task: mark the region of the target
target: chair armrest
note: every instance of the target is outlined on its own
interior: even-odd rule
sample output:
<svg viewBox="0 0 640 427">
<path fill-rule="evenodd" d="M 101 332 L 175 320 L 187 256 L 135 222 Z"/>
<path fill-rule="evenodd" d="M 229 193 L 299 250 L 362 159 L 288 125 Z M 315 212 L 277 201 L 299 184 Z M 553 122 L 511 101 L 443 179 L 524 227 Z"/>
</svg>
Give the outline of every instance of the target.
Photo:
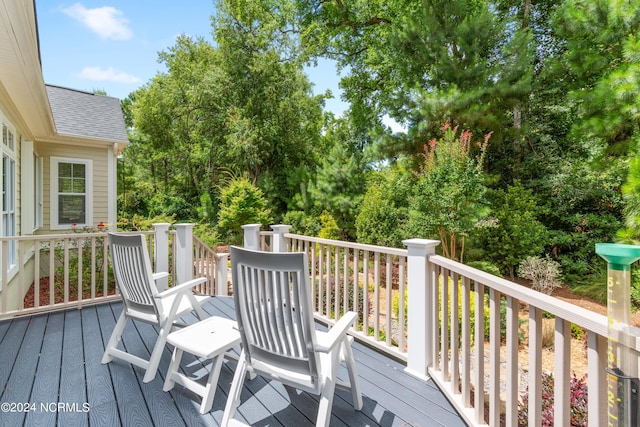
<svg viewBox="0 0 640 427">
<path fill-rule="evenodd" d="M 319 339 L 317 345 L 317 351 L 329 353 L 334 348 L 336 344 L 339 344 L 348 331 L 356 322 L 358 316 L 357 312 L 349 311 L 342 316 L 338 321 L 327 333 L 323 334 L 322 339 Z"/>
<path fill-rule="evenodd" d="M 153 280 L 156 281 L 158 280 L 169 276 L 169 273 L 167 272 L 160 272 L 156 273 L 153 273 Z"/>
<path fill-rule="evenodd" d="M 185 292 L 191 289 L 192 287 L 204 282 L 208 279 L 204 278 L 197 278 L 190 280 L 179 285 L 173 286 L 162 292 L 158 293 L 156 297 L 161 299 L 174 294 L 181 293 Z"/>
</svg>

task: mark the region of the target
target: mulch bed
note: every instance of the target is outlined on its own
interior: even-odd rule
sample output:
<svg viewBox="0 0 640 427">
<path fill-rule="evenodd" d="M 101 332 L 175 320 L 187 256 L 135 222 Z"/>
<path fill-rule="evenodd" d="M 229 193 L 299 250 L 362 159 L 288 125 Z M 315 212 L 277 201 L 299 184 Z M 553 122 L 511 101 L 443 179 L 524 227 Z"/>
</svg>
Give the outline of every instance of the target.
<svg viewBox="0 0 640 427">
<path fill-rule="evenodd" d="M 50 304 L 50 292 L 49 277 L 44 277 L 39 279 L 39 306 L 45 306 Z M 34 307 L 35 291 L 33 283 L 32 283 L 24 299 L 24 308 L 30 308 Z M 54 303 L 64 303 L 64 291 L 62 287 L 54 285 Z M 70 286 L 68 301 L 77 301 L 77 285 L 75 286 Z M 82 299 L 91 299 L 91 291 L 83 291 Z M 107 295 L 115 295 L 115 288 L 109 289 Z M 96 290 L 96 297 L 103 295 L 101 286 L 100 290 Z"/>
</svg>

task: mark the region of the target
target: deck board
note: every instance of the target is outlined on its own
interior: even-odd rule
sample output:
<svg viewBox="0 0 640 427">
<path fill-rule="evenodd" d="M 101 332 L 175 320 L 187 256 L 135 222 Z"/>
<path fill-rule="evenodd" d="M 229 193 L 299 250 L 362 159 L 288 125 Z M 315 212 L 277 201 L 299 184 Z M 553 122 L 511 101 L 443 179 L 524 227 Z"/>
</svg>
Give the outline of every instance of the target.
<svg viewBox="0 0 640 427">
<path fill-rule="evenodd" d="M 87 402 L 86 379 L 84 365 L 84 349 L 82 335 L 81 311 L 77 310 L 69 310 L 65 312 L 62 345 L 62 349 L 59 396 L 64 396 L 67 402 L 82 405 Z M 80 411 L 58 412 L 58 425 L 88 426 L 88 414 L 84 408 Z"/>
<path fill-rule="evenodd" d="M 134 425 L 157 426 L 219 426 L 235 367 L 234 360 L 223 364 L 212 410 L 204 415 L 199 414 L 200 398 L 178 385 L 168 393 L 162 391 L 164 377 L 170 362 L 171 348 L 165 347 L 156 379 L 146 384 L 142 382 L 144 371 L 118 359 L 104 366 L 101 362 L 103 351 L 123 307 L 118 302 L 73 310 L 0 321 L 0 403 L 67 404 L 63 410 L 23 412 L 0 412 L 0 425 L 26 425 L 123 426 Z M 466 425 L 433 382 L 421 380 L 404 373 L 404 365 L 359 343 L 354 343 L 353 348 L 363 393 L 363 411 L 354 411 L 350 393 L 338 390 L 334 399 L 331 426 L 460 426 Z M 318 397 L 259 377 L 245 382 L 237 417 L 254 426 L 313 426 L 317 415 Z M 125 329 L 121 345 L 141 357 L 148 358 L 158 333 L 157 327 L 140 322 L 131 322 Z M 184 373 L 205 380 L 209 370 L 208 363 L 185 353 L 181 366 Z M 234 318 L 235 312 L 232 298 L 213 298 L 204 308 L 207 314 Z M 186 324 L 197 321 L 196 316 L 190 315 L 182 319 Z M 83 403 L 88 405 L 88 411 L 83 410 Z M 343 367 L 339 375 L 347 375 Z"/>
</svg>

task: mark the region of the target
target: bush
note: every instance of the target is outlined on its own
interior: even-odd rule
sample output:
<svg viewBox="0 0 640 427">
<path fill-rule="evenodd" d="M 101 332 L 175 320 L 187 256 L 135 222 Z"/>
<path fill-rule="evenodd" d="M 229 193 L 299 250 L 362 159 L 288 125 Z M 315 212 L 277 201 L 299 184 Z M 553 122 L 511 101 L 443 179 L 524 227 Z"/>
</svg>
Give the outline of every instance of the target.
<svg viewBox="0 0 640 427">
<path fill-rule="evenodd" d="M 300 234 L 308 236 L 318 236 L 322 227 L 319 218 L 311 216 L 302 211 L 289 211 L 284 216 L 282 220 L 283 224 L 291 225 L 291 232 L 295 234 Z"/>
<path fill-rule="evenodd" d="M 257 223 L 268 225 L 271 221 L 271 212 L 267 205 L 267 201 L 260 189 L 254 185 L 246 178 L 233 178 L 221 192 L 221 198 L 220 209 L 218 213 L 218 225 L 221 238 L 225 239 L 228 243 L 237 244 L 242 241 L 242 231 L 241 226 L 246 224 Z"/>
<path fill-rule="evenodd" d="M 502 275 L 499 267 L 492 263 L 487 261 L 473 261 L 467 263 L 468 266 L 475 268 L 498 277 L 502 277 Z"/>
<path fill-rule="evenodd" d="M 321 228 L 318 233 L 318 237 L 328 239 L 339 240 L 341 237 L 341 232 L 336 221 L 328 211 L 324 211 L 320 216 L 320 220 Z"/>
<path fill-rule="evenodd" d="M 546 294 L 550 294 L 556 288 L 560 286 L 560 283 L 558 278 L 560 274 L 560 264 L 547 256 L 546 258 L 534 257 L 529 257 L 520 263 L 518 273 L 521 278 L 530 279 L 532 282 L 532 287 L 533 289 Z"/>
<path fill-rule="evenodd" d="M 358 242 L 375 245 L 395 247 L 402 247 L 403 233 L 403 228 L 406 222 L 408 213 L 407 208 L 409 192 L 409 181 L 405 175 L 391 171 L 384 174 L 375 171 L 368 183 L 368 187 L 363 200 L 359 206 L 359 211 L 355 223 Z"/>
<path fill-rule="evenodd" d="M 587 401 L 588 395 L 586 375 L 581 378 L 577 378 L 575 371 L 570 381 L 570 423 L 571 427 L 587 427 L 588 423 L 588 412 Z M 554 383 L 553 376 L 548 373 L 544 373 L 542 377 L 542 427 L 549 427 L 554 426 Z M 518 427 L 524 427 L 528 426 L 528 385 L 527 390 L 521 397 L 521 400 L 518 405 Z"/>
<path fill-rule="evenodd" d="M 117 227 L 119 231 L 149 231 L 154 229 L 153 224 L 164 223 L 174 224 L 176 221 L 175 216 L 165 215 L 159 215 L 154 217 L 148 218 L 135 214 L 134 214 L 132 218 L 121 218 L 118 220 Z"/>
<path fill-rule="evenodd" d="M 513 279 L 516 266 L 528 256 L 535 256 L 541 253 L 547 235 L 545 226 L 537 220 L 538 209 L 533 193 L 516 181 L 513 186 L 509 186 L 506 192 L 500 190 L 494 191 L 494 196 L 491 208 L 493 213 L 493 221 L 487 221 L 491 226 L 481 228 L 480 237 L 480 243 L 485 250 L 488 257 L 492 260 Z"/>
<path fill-rule="evenodd" d="M 207 224 L 196 224 L 193 230 L 193 234 L 196 236 L 205 244 L 210 248 L 214 248 L 221 243 L 220 237 L 216 230 Z"/>
</svg>

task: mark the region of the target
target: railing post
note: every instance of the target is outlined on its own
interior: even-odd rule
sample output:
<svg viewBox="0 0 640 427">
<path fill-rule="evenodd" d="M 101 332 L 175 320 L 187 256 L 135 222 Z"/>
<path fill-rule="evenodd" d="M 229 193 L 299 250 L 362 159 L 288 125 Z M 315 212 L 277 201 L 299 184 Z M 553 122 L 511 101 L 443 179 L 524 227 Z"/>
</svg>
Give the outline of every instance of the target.
<svg viewBox="0 0 640 427">
<path fill-rule="evenodd" d="M 244 248 L 249 249 L 256 250 L 260 250 L 260 232 L 261 224 L 248 224 L 240 226 L 244 231 Z"/>
<path fill-rule="evenodd" d="M 153 225 L 155 230 L 154 247 L 154 272 L 169 272 L 169 236 L 168 232 L 170 225 L 169 223 L 158 223 Z M 168 278 L 163 278 L 155 282 L 159 293 L 168 288 Z"/>
<path fill-rule="evenodd" d="M 194 223 L 175 224 L 176 232 L 176 260 L 175 264 L 176 268 L 176 283 L 180 284 L 193 279 L 193 231 Z"/>
<path fill-rule="evenodd" d="M 220 254 L 216 254 L 216 295 L 227 296 L 228 294 L 228 267 L 229 253 L 222 253 Z"/>
<path fill-rule="evenodd" d="M 428 256 L 435 254 L 435 248 L 440 242 L 436 240 L 419 239 L 415 238 L 402 241 L 407 248 L 407 256 L 408 302 L 408 322 L 407 337 L 408 347 L 406 371 L 414 376 L 425 379 L 427 378 L 427 368 L 435 362 L 431 360 L 432 348 L 435 344 L 427 334 L 433 330 L 433 325 L 430 325 L 431 319 L 430 313 L 437 308 L 437 303 L 430 300 L 432 287 L 437 285 L 428 267 Z"/>
<path fill-rule="evenodd" d="M 279 225 L 270 225 L 274 233 L 272 241 L 272 252 L 288 252 L 287 241 L 284 235 L 285 234 L 290 232 L 291 226 L 278 224 Z"/>
</svg>

